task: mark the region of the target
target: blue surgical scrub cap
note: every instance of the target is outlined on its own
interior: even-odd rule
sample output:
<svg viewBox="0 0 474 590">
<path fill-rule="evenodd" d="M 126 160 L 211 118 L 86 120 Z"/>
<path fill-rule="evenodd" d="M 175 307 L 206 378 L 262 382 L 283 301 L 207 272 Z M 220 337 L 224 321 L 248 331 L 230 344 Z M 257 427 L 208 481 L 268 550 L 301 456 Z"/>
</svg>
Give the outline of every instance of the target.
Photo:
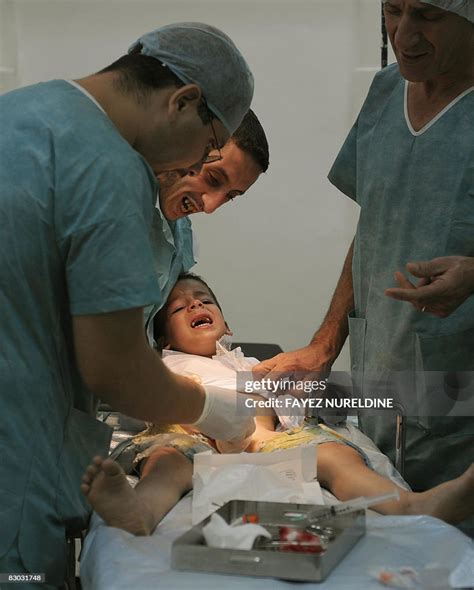
<svg viewBox="0 0 474 590">
<path fill-rule="evenodd" d="M 437 7 L 454 13 L 469 20 L 472 23 L 474 23 L 474 0 L 421 0 L 422 3 L 426 4 L 430 4 Z M 382 0 L 383 4 L 387 0 Z"/>
<path fill-rule="evenodd" d="M 165 65 L 184 83 L 195 83 L 200 87 L 209 107 L 232 135 L 249 109 L 253 95 L 254 79 L 249 67 L 242 55 L 233 42 L 226 34 L 214 27 L 206 24 L 193 22 L 184 22 L 164 26 L 142 36 L 129 48 L 130 53 L 138 44 L 142 45 L 141 53 L 156 58 Z"/>
</svg>

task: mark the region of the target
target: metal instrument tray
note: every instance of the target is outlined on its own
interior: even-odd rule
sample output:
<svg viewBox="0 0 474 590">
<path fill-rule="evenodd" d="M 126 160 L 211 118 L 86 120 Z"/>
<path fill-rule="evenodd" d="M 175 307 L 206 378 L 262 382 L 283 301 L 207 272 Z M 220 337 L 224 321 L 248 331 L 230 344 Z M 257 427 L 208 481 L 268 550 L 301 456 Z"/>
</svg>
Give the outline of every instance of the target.
<svg viewBox="0 0 474 590">
<path fill-rule="evenodd" d="M 322 581 L 365 533 L 365 510 L 342 515 L 327 516 L 327 507 L 300 504 L 232 500 L 216 511 L 228 524 L 247 514 L 259 514 L 259 524 L 270 530 L 283 526 L 299 526 L 289 513 L 317 513 L 318 508 L 326 515 L 315 522 L 315 526 L 329 527 L 332 531 L 323 553 L 295 552 L 276 550 L 272 547 L 261 547 L 258 538 L 252 550 L 225 549 L 208 547 L 205 543 L 201 528 L 209 521 L 210 516 L 173 542 L 171 561 L 173 569 L 253 576 L 263 576 L 295 581 Z"/>
</svg>

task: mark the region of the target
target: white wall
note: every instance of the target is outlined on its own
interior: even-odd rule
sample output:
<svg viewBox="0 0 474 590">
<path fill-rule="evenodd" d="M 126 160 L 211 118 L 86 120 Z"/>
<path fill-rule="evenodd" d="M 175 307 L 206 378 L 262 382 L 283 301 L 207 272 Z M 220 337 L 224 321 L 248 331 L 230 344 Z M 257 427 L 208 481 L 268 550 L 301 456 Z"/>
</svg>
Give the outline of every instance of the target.
<svg viewBox="0 0 474 590">
<path fill-rule="evenodd" d="M 256 92 L 253 106 L 266 129 L 270 145 L 271 168 L 249 193 L 210 216 L 197 215 L 192 220 L 200 241 L 201 258 L 196 270 L 208 280 L 221 300 L 236 340 L 277 342 L 286 350 L 305 344 L 323 318 L 357 223 L 358 208 L 329 184 L 325 177 L 356 115 L 380 58 L 380 0 L 287 0 L 281 3 L 270 0 L 161 1 L 157 0 L 0 0 L 0 65 L 16 71 L 0 73 L 0 91 L 55 77 L 77 77 L 93 72 L 114 60 L 141 34 L 157 26 L 179 20 L 202 20 L 222 28 L 234 39 L 250 63 L 256 78 Z M 346 350 L 336 367 L 348 368 Z"/>
</svg>

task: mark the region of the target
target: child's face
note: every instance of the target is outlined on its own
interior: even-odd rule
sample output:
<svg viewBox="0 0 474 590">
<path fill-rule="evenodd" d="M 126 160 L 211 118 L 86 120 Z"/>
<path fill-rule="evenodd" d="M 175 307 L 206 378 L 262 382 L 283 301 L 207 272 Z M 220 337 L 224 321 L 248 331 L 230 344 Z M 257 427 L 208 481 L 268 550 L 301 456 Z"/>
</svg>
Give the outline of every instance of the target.
<svg viewBox="0 0 474 590">
<path fill-rule="evenodd" d="M 186 279 L 179 281 L 173 289 L 168 299 L 166 310 L 166 347 L 175 350 L 191 354 L 210 357 L 216 353 L 216 341 L 229 331 L 222 314 L 213 297 L 202 283 L 193 279 Z"/>
</svg>

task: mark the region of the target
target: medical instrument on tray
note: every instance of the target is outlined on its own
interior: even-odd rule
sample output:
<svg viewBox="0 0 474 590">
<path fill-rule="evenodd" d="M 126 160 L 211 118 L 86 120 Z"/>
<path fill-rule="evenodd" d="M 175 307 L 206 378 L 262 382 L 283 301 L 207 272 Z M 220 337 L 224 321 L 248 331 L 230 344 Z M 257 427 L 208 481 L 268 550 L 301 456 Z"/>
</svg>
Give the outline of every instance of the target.
<svg viewBox="0 0 474 590">
<path fill-rule="evenodd" d="M 315 510 L 308 512 L 300 512 L 294 511 L 285 513 L 285 517 L 289 518 L 297 522 L 304 521 L 310 523 L 329 517 L 347 514 L 360 510 L 368 508 L 370 506 L 393 500 L 399 500 L 400 496 L 398 489 L 394 489 L 392 492 L 368 497 L 359 497 L 342 503 L 337 505 L 330 506 L 323 510 L 319 507 Z"/>
</svg>

